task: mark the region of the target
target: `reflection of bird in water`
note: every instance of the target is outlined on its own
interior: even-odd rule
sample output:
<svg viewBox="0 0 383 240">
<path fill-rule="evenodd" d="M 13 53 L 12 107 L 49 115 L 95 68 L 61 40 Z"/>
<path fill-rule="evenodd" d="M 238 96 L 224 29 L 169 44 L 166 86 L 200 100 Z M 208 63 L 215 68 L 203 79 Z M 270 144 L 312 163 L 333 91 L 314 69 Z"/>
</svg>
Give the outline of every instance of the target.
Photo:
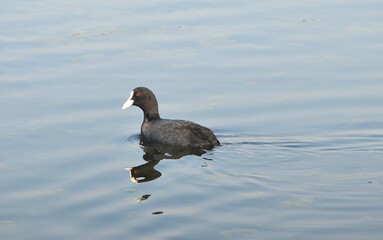
<svg viewBox="0 0 383 240">
<path fill-rule="evenodd" d="M 184 147 L 165 145 L 166 144 L 151 143 L 144 141 L 141 137 L 140 141 L 140 145 L 144 152 L 143 158 L 147 163 L 134 167 L 124 168 L 130 172 L 130 178 L 132 182 L 139 183 L 151 181 L 159 178 L 162 174 L 154 168 L 161 160 L 166 159 L 179 159 L 187 155 L 193 155 L 200 156 L 207 151 L 200 148 Z"/>
<path fill-rule="evenodd" d="M 145 154 L 143 155 L 143 159 L 147 161 L 151 161 L 156 160 L 158 161 L 164 159 L 179 159 L 185 156 L 189 155 L 193 155 L 200 156 L 205 153 L 206 153 L 206 150 L 200 148 L 192 147 L 183 147 L 164 144 L 147 142 L 141 136 L 140 138 L 140 144 Z"/>
<path fill-rule="evenodd" d="M 154 180 L 158 178 L 162 175 L 159 171 L 155 170 L 154 167 L 160 161 L 152 161 L 142 165 L 130 168 L 125 168 L 126 170 L 130 172 L 130 178 L 132 182 L 139 183 L 146 182 Z"/>
</svg>

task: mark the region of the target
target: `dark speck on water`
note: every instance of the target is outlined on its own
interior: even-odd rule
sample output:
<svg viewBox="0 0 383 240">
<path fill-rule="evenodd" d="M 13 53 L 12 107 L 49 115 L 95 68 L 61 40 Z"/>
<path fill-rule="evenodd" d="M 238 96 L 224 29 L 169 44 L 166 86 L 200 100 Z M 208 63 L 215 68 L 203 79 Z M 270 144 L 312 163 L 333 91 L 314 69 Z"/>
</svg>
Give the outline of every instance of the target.
<svg viewBox="0 0 383 240">
<path fill-rule="evenodd" d="M 146 195 L 142 195 L 139 199 L 139 202 L 141 202 L 146 200 L 152 195 L 148 194 L 144 194 Z"/>
<path fill-rule="evenodd" d="M 37 240 L 96 239 L 186 239 L 246 239 L 375 240 L 383 237 L 383 74 L 382 66 L 383 44 L 382 18 L 383 1 L 319 1 L 227 1 L 77 1 L 37 1 L 17 0 L 2 3 L 0 37 L 0 153 L 0 239 Z M 158 112 L 149 107 L 145 114 L 137 106 L 121 112 L 121 106 L 136 86 L 145 86 L 156 94 L 149 98 L 158 100 Z M 164 119 L 185 119 L 176 122 Z"/>
<path fill-rule="evenodd" d="M 163 214 L 163 211 L 158 211 L 151 213 L 154 215 L 158 215 Z"/>
</svg>

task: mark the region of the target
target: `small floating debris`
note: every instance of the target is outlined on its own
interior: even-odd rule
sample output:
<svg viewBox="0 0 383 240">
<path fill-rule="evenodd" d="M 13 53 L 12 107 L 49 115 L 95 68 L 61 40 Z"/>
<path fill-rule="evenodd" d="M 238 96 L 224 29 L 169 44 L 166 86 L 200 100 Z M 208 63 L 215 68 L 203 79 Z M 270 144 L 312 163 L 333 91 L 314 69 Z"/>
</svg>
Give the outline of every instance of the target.
<svg viewBox="0 0 383 240">
<path fill-rule="evenodd" d="M 142 195 L 138 200 L 138 202 L 141 202 L 146 200 L 152 195 L 150 194 L 144 194 L 146 195 Z"/>
<path fill-rule="evenodd" d="M 203 157 L 204 160 L 213 161 L 213 159 L 211 158 Z"/>
<path fill-rule="evenodd" d="M 163 211 L 158 211 L 151 213 L 154 215 L 158 215 L 163 214 Z"/>
<path fill-rule="evenodd" d="M 202 167 L 207 167 L 208 165 L 206 162 L 205 163 L 200 166 Z"/>
</svg>

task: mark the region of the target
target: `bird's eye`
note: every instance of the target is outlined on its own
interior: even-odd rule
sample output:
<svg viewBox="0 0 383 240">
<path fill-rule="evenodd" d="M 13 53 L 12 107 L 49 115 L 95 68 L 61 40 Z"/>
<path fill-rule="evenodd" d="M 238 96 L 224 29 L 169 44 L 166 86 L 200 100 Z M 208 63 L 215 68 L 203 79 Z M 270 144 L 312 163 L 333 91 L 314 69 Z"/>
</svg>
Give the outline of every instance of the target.
<svg viewBox="0 0 383 240">
<path fill-rule="evenodd" d="M 135 91 L 134 96 L 137 97 L 141 96 L 141 93 L 140 92 L 136 92 Z"/>
</svg>

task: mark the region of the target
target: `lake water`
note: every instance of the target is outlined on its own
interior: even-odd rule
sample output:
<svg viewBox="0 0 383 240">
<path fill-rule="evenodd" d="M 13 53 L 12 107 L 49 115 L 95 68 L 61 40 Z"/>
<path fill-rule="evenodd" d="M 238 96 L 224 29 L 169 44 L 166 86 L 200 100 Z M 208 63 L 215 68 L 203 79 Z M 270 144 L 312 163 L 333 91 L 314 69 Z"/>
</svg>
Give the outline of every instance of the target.
<svg viewBox="0 0 383 240">
<path fill-rule="evenodd" d="M 1 116 L 0 161 L 0 239 L 251 239 L 380 239 L 383 233 L 383 10 L 382 1 L 245 1 L 99 1 L 6 1 L 0 11 L 0 112 Z M 187 155 L 179 159 L 166 159 L 154 162 L 142 157 L 146 154 L 138 141 L 142 112 L 137 108 L 120 111 L 131 90 L 138 86 L 147 86 L 156 93 L 162 117 L 191 120 L 212 128 L 223 145 L 200 156 Z M 152 174 L 150 181 L 135 184 L 126 168 L 132 168 Z"/>
</svg>

